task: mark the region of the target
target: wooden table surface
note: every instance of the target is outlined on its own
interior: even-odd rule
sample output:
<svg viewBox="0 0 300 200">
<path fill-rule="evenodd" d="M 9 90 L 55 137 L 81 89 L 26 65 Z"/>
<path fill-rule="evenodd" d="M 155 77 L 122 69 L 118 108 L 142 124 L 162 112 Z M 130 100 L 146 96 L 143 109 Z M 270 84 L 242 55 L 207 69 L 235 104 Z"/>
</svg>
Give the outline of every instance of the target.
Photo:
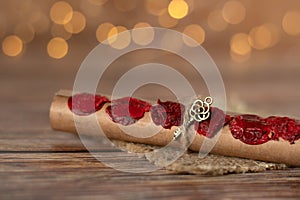
<svg viewBox="0 0 300 200">
<path fill-rule="evenodd" d="M 0 199 L 102 199 L 156 199 L 160 198 L 167 199 L 270 199 L 276 198 L 283 199 L 296 199 L 300 198 L 300 168 L 290 168 L 286 170 L 274 171 L 268 171 L 259 173 L 233 174 L 215 177 L 180 174 L 176 174 L 163 169 L 150 173 L 136 174 L 121 172 L 105 166 L 90 155 L 85 149 L 76 135 L 70 133 L 58 132 L 51 130 L 48 117 L 49 108 L 53 94 L 61 88 L 71 89 L 77 66 L 66 66 L 63 61 L 52 61 L 48 58 L 33 62 L 29 61 L 9 59 L 1 57 L 0 89 L 1 93 L 0 104 L 1 111 L 0 116 Z M 261 97 L 254 95 L 253 99 L 252 103 Z M 228 85 L 235 86 L 234 82 L 227 81 Z M 295 77 L 296 84 L 300 82 Z"/>
</svg>

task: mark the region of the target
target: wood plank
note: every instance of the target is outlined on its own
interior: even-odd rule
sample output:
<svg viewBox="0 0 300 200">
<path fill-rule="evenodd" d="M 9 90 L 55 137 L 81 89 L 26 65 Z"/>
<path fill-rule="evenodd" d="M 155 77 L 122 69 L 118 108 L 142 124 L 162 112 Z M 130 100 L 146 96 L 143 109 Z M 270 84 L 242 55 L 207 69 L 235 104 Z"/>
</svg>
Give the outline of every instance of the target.
<svg viewBox="0 0 300 200">
<path fill-rule="evenodd" d="M 9 151 L 13 152 L 28 151 L 47 151 L 51 152 L 64 151 L 85 151 L 84 147 L 81 143 L 79 139 L 75 134 L 62 132 L 54 131 L 49 128 L 40 128 L 34 129 L 36 128 L 28 129 L 16 128 L 13 130 L 0 130 L 0 151 L 5 151 L 3 152 Z"/>
<path fill-rule="evenodd" d="M 56 132 L 47 127 L 37 128 L 33 127 L 31 128 L 13 127 L 8 130 L 0 129 L 0 199 L 70 199 L 89 198 L 96 199 L 100 198 L 119 199 L 128 199 L 137 198 L 146 199 L 169 198 L 193 198 L 197 199 L 202 198 L 234 198 L 238 199 L 243 198 L 295 198 L 300 197 L 300 168 L 295 168 L 282 171 L 276 171 L 253 174 L 236 174 L 219 177 L 214 177 L 190 175 L 180 175 L 164 170 L 160 170 L 152 173 L 140 174 L 134 174 L 117 171 L 107 167 L 95 159 L 87 152 L 77 136 L 73 134 L 61 132 Z"/>
<path fill-rule="evenodd" d="M 188 175 L 177 175 L 167 171 L 161 170 L 150 173 L 136 174 L 121 172 L 105 167 L 87 153 L 24 153 L 20 154 L 2 153 L 0 156 L 0 178 L 1 182 L 0 195 L 1 199 L 16 198 L 35 198 L 54 199 L 65 198 L 69 199 L 82 197 L 87 198 L 93 198 L 130 199 L 134 198 L 153 199 L 160 197 L 169 198 L 173 197 L 178 198 L 241 198 L 286 198 L 291 197 L 295 198 L 300 197 L 300 169 L 290 169 L 282 171 L 272 171 L 256 174 L 235 174 L 224 176 L 215 177 Z"/>
</svg>

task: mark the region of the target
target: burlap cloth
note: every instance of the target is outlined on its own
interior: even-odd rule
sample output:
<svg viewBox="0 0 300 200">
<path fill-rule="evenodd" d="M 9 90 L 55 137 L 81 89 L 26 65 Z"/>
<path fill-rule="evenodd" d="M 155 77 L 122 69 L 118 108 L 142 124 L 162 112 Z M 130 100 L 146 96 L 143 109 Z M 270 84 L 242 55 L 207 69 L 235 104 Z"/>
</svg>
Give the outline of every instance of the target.
<svg viewBox="0 0 300 200">
<path fill-rule="evenodd" d="M 199 158 L 198 153 L 196 152 L 188 151 L 173 163 L 164 168 L 180 174 L 191 174 L 210 175 L 214 176 L 221 175 L 236 173 L 259 172 L 269 170 L 273 170 L 284 169 L 288 167 L 284 164 L 272 163 L 252 160 L 233 157 L 229 157 L 218 155 L 214 155 L 210 154 L 203 158 Z M 115 140 L 113 141 L 115 145 L 126 151 L 140 154 L 145 156 L 148 160 L 156 165 L 162 165 L 160 158 L 156 157 L 148 157 L 143 154 L 152 151 L 158 147 L 144 144 L 140 144 Z"/>
</svg>

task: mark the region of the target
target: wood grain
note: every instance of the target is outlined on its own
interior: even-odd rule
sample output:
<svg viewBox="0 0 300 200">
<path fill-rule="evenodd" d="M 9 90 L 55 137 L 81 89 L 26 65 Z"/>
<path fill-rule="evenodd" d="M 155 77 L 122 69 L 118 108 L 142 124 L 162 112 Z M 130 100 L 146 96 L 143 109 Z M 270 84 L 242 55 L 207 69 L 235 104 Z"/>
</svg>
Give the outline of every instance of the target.
<svg viewBox="0 0 300 200">
<path fill-rule="evenodd" d="M 60 64 L 43 58 L 35 60 L 36 55 L 30 59 L 1 60 L 0 87 L 1 94 L 0 105 L 0 199 L 85 199 L 217 199 L 300 199 L 300 168 L 292 168 L 280 171 L 270 171 L 259 173 L 235 174 L 215 177 L 181 174 L 176 174 L 163 169 L 150 173 L 136 174 L 121 172 L 107 167 L 94 158 L 87 152 L 76 135 L 68 133 L 52 131 L 49 125 L 49 107 L 54 93 L 61 88 L 72 88 L 73 80 L 79 60 L 72 60 L 65 65 L 62 60 Z M 249 83 L 239 84 L 245 80 L 241 75 L 242 81 L 229 79 L 232 91 L 250 94 L 252 90 L 256 90 L 261 81 L 255 79 L 255 86 Z M 262 102 L 259 106 L 268 105 L 270 110 L 276 111 L 277 104 L 269 104 L 269 99 L 276 99 L 271 96 L 265 97 L 259 95 L 268 92 L 271 88 L 262 88 L 257 95 L 247 95 L 247 99 L 255 105 L 258 99 Z M 286 97 L 284 100 L 290 111 L 295 111 L 299 106 L 298 102 L 290 101 Z M 294 81 L 300 80 L 297 75 Z M 286 111 L 285 107 L 277 107 Z M 265 80 L 266 76 L 260 75 Z M 293 94 L 287 91 L 283 92 Z"/>
<path fill-rule="evenodd" d="M 29 128 L 12 127 L 6 130 L 1 129 L 0 134 L 0 199 L 79 199 L 83 198 L 94 199 L 155 199 L 160 198 L 167 199 L 213 199 L 226 198 L 230 199 L 251 198 L 279 198 L 283 199 L 300 197 L 300 169 L 296 168 L 280 171 L 270 171 L 261 173 L 247 174 L 235 174 L 217 177 L 191 175 L 183 174 L 175 174 L 166 170 L 160 170 L 152 173 L 134 174 L 117 171 L 105 166 L 89 154 L 85 149 L 76 135 L 68 133 L 52 131 L 50 127 L 40 128 L 33 127 Z"/>
<path fill-rule="evenodd" d="M 223 198 L 282 198 L 299 197 L 300 181 L 300 169 L 291 169 L 284 171 L 279 171 L 251 174 L 230 175 L 219 177 L 207 177 L 191 175 L 176 175 L 164 170 L 160 170 L 152 173 L 142 174 L 130 174 L 116 171 L 104 166 L 87 153 L 23 153 L 17 154 L 5 153 L 1 153 L 0 171 L 1 187 L 1 199 L 5 198 L 9 199 L 18 198 L 26 199 L 33 198 L 57 199 L 64 198 L 68 199 L 80 197 L 98 199 L 96 198 L 125 199 L 155 199 L 159 197 L 179 199 L 184 198 L 206 199 Z"/>
</svg>

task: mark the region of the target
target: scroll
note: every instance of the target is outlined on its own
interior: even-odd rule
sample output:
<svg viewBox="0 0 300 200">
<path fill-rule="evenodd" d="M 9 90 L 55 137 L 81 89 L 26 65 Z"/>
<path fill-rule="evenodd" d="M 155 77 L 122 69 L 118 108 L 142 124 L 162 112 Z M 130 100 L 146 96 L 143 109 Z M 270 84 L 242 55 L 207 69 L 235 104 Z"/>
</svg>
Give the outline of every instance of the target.
<svg viewBox="0 0 300 200">
<path fill-rule="evenodd" d="M 190 150 L 199 151 L 206 140 L 210 140 L 217 139 L 210 153 L 228 156 L 238 157 L 279 163 L 283 163 L 294 166 L 300 166 L 300 121 L 287 117 L 272 116 L 265 118 L 256 115 L 242 114 L 229 114 L 213 106 L 212 99 L 209 97 L 203 100 L 196 99 L 189 107 L 176 102 L 159 100 L 155 103 L 149 103 L 148 101 L 130 97 L 122 97 L 118 99 L 111 99 L 106 95 L 80 94 L 72 95 L 71 91 L 59 91 L 55 96 L 51 105 L 50 112 L 50 120 L 52 128 L 55 130 L 77 133 L 74 117 L 81 122 L 80 125 L 84 128 L 89 126 L 87 122 L 92 114 L 96 114 L 99 125 L 108 138 L 138 143 L 164 146 L 175 140 L 180 140 L 180 138 L 185 136 L 187 129 L 192 130 L 193 134 L 193 138 L 188 147 Z M 157 134 L 149 136 L 146 133 L 150 131 L 154 131 L 158 130 Z M 136 126 L 144 127 L 144 131 L 136 131 Z M 135 134 L 129 134 L 125 133 L 123 127 L 130 131 L 130 130 Z"/>
</svg>

